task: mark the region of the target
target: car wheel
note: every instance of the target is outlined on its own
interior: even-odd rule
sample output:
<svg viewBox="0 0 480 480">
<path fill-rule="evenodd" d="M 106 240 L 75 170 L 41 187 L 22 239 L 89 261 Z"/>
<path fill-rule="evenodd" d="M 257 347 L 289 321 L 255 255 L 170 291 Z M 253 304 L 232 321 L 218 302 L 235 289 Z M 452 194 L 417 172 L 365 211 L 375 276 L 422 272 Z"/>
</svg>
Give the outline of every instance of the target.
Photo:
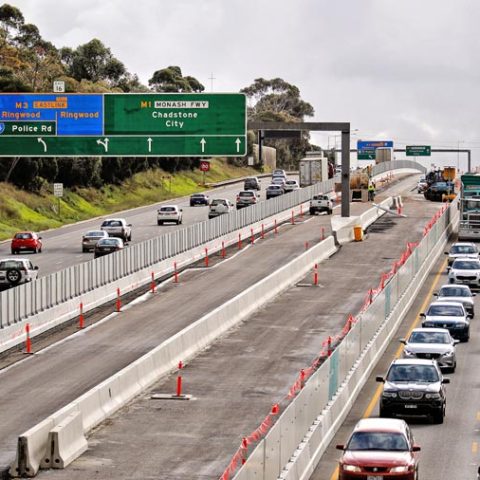
<svg viewBox="0 0 480 480">
<path fill-rule="evenodd" d="M 382 418 L 388 418 L 392 416 L 385 408 L 380 407 L 379 410 L 379 417 Z"/>
<path fill-rule="evenodd" d="M 8 282 L 12 285 L 16 285 L 20 282 L 21 278 L 21 274 L 20 270 L 15 268 L 11 268 L 6 271 L 6 277 Z"/>
<path fill-rule="evenodd" d="M 314 215 L 315 213 L 315 209 L 310 209 L 309 211 L 310 215 Z"/>
<path fill-rule="evenodd" d="M 15 255 L 16 253 L 16 251 L 12 249 L 11 252 L 12 255 Z"/>
<path fill-rule="evenodd" d="M 433 413 L 432 418 L 433 419 L 433 423 L 438 424 L 443 424 L 444 422 L 444 411 L 442 408 L 440 411 L 436 412 Z"/>
<path fill-rule="evenodd" d="M 328 215 L 332 215 L 333 211 L 334 210 L 330 209 L 328 211 Z"/>
<path fill-rule="evenodd" d="M 456 367 L 456 361 L 455 364 L 451 367 L 450 372 L 450 373 L 454 374 L 452 373 L 455 373 Z"/>
<path fill-rule="evenodd" d="M 87 249 L 83 247 L 82 248 L 82 253 L 84 253 L 88 252 L 88 249 Z"/>
</svg>

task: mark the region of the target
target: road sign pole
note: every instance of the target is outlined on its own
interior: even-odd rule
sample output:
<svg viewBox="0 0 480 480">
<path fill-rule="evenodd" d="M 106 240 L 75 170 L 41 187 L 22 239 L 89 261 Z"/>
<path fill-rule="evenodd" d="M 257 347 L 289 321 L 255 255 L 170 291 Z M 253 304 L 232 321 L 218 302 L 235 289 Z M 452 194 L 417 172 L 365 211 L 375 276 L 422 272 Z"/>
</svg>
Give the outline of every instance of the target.
<svg viewBox="0 0 480 480">
<path fill-rule="evenodd" d="M 347 131 L 342 131 L 341 140 L 341 147 L 342 151 L 341 155 L 342 161 L 342 179 L 341 186 L 342 190 L 341 205 L 341 217 L 350 217 L 350 181 L 349 183 L 350 176 L 350 130 Z"/>
</svg>

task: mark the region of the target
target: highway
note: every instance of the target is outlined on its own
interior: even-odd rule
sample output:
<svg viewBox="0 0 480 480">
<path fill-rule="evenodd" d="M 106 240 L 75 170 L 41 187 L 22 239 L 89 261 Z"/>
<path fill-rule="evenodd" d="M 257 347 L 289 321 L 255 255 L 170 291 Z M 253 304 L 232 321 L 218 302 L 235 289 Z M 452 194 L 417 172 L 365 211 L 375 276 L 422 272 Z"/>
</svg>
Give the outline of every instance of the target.
<svg viewBox="0 0 480 480">
<path fill-rule="evenodd" d="M 90 449 L 66 471 L 41 472 L 40 476 L 70 479 L 151 478 L 161 479 L 218 478 L 236 450 L 242 437 L 256 428 L 274 403 L 281 403 L 301 368 L 308 366 L 320 349 L 322 341 L 342 328 L 348 314 L 357 312 L 363 303 L 366 289 L 377 284 L 382 272 L 387 271 L 404 249 L 406 241 L 419 240 L 425 223 L 439 206 L 414 193 L 405 202 L 406 220 L 387 216 L 378 221 L 363 242 L 344 245 L 337 254 L 320 266 L 320 289 L 299 286 L 312 281 L 310 275 L 272 302 L 189 363 L 184 370 L 185 392 L 195 396 L 192 402 L 154 402 L 147 392 L 95 431 L 89 440 Z M 158 295 L 120 315 L 116 319 L 48 351 L 47 355 L 61 364 L 62 382 L 53 392 L 48 392 L 40 404 L 49 403 L 37 417 L 43 418 L 47 410 L 79 394 L 92 376 L 99 377 L 98 369 L 105 373 L 108 363 L 119 362 L 119 351 L 126 363 L 145 342 L 139 329 L 149 333 L 151 345 L 207 312 L 214 304 L 213 299 L 223 302 L 232 286 L 250 285 L 273 268 L 280 266 L 308 241 L 314 241 L 323 222 L 329 222 L 328 216 L 305 217 L 304 223 L 284 226 L 276 239 L 272 234 L 265 240 L 212 269 L 189 272 L 180 286 L 169 286 Z M 159 382 L 151 391 L 174 392 L 175 376 Z M 32 425 L 22 417 L 13 419 L 0 416 L 1 422 L 8 421 L 13 436 L 19 424 Z M 394 187 L 409 196 L 415 179 L 407 179 Z M 83 369 L 83 384 L 79 386 L 79 379 L 69 378 L 73 369 Z M 42 375 L 37 381 L 47 385 L 53 380 Z M 33 358 L 30 368 L 40 373 Z M 7 396 L 15 394 L 7 389 Z M 11 439 L 5 446 L 12 447 Z M 38 378 L 31 373 L 30 380 Z M 84 375 L 89 369 L 90 377 Z"/>
<path fill-rule="evenodd" d="M 39 276 L 45 276 L 73 265 L 93 260 L 93 252 L 87 253 L 82 253 L 81 246 L 82 235 L 89 230 L 99 229 L 104 218 L 126 218 L 132 225 L 132 244 L 141 242 L 160 235 L 183 226 L 203 221 L 208 219 L 208 207 L 203 206 L 189 207 L 189 196 L 169 200 L 148 206 L 102 216 L 91 220 L 80 222 L 60 228 L 47 231 L 41 233 L 43 244 L 42 254 L 34 254 L 27 251 L 20 256 L 31 259 L 32 263 L 39 266 Z M 183 225 L 165 224 L 161 226 L 157 226 L 156 213 L 158 206 L 167 204 L 176 204 L 183 208 Z M 243 182 L 219 187 L 208 192 L 210 198 L 227 198 L 235 203 L 236 194 L 243 189 Z M 0 258 L 11 257 L 10 241 L 0 243 Z M 261 178 L 262 187 L 259 200 L 265 200 L 265 189 L 270 183 L 270 177 Z"/>
<path fill-rule="evenodd" d="M 443 425 L 435 425 L 424 419 L 408 419 L 417 443 L 421 446 L 419 477 L 423 480 L 475 479 L 480 457 L 479 447 L 480 437 L 480 388 L 476 366 L 480 359 L 480 327 L 478 317 L 471 321 L 471 334 L 469 343 L 462 343 L 457 346 L 457 368 L 454 374 L 445 374 L 452 382 L 447 386 L 447 407 L 445 421 Z M 402 345 L 397 341 L 393 341 L 374 370 L 344 424 L 333 440 L 310 480 L 334 480 L 338 478 L 336 474 L 336 464 L 341 452 L 335 449 L 336 444 L 345 443 L 355 423 L 364 416 L 378 416 L 379 383 L 375 382 L 375 376 L 384 375 L 392 360 L 400 354 Z M 397 339 L 406 337 L 410 329 L 420 325 L 419 313 L 425 311 L 431 301 L 436 299 L 432 295 L 441 285 L 448 283 L 446 273 L 446 257 L 442 256 L 437 262 L 398 332 Z M 480 311 L 480 296 L 475 298 L 476 318 Z"/>
</svg>

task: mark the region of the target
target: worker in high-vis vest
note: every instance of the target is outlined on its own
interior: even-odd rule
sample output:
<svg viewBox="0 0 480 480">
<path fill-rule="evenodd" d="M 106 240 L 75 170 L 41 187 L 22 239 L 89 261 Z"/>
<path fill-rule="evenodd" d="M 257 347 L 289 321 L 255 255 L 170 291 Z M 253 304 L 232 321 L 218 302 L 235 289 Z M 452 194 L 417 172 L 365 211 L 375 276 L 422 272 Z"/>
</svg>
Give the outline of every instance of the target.
<svg viewBox="0 0 480 480">
<path fill-rule="evenodd" d="M 375 185 L 372 183 L 374 182 L 370 182 L 368 186 L 368 199 L 369 201 L 373 201 L 375 196 Z"/>
</svg>

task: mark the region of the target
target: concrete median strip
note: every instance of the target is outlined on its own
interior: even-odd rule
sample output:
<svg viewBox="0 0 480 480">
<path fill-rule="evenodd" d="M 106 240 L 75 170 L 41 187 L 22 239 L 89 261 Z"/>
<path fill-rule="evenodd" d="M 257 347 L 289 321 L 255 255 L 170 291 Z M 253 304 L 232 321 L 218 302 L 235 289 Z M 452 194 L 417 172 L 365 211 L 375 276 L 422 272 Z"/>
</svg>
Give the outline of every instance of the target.
<svg viewBox="0 0 480 480">
<path fill-rule="evenodd" d="M 52 466 L 59 459 L 56 465 L 66 465 L 83 452 L 86 444 L 81 440 L 85 434 L 165 375 L 177 368 L 179 361 L 191 358 L 236 324 L 245 319 L 276 296 L 291 286 L 311 270 L 313 264 L 322 261 L 336 252 L 334 238 L 330 236 L 301 255 L 165 341 L 153 350 L 103 382 L 23 434 L 18 438 L 17 457 L 10 470 L 12 476 L 26 475 L 34 476 L 40 467 Z M 81 433 L 78 428 L 79 422 L 83 423 Z"/>
</svg>

